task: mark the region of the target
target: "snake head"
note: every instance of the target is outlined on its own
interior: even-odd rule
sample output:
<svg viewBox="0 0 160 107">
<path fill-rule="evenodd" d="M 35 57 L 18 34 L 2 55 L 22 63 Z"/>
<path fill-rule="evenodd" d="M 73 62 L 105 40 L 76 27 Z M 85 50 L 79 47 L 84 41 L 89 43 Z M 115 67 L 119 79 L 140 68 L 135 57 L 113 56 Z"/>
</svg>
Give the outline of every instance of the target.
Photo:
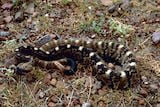
<svg viewBox="0 0 160 107">
<path fill-rule="evenodd" d="M 15 48 L 15 52 L 20 54 L 27 55 L 32 55 L 34 51 L 34 48 L 31 46 L 22 46 L 20 47 L 16 49 Z"/>
</svg>

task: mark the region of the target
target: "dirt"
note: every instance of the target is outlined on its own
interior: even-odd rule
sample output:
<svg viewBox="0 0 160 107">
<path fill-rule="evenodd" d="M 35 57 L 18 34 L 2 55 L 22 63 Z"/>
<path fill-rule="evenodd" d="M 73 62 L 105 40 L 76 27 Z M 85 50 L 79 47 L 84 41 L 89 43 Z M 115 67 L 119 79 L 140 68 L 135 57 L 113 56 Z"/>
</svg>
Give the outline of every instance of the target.
<svg viewBox="0 0 160 107">
<path fill-rule="evenodd" d="M 159 40 L 152 41 L 152 35 L 156 32 L 160 32 L 160 4 L 159 0 L 117 0 L 105 2 L 104 0 L 97 1 L 87 0 L 46 0 L 42 1 L 38 0 L 34 1 L 30 0 L 22 1 L 24 0 L 1 0 L 0 5 L 0 80 L 0 106 L 3 107 L 67 107 L 109 107 L 138 107 L 160 107 L 160 45 Z M 113 89 L 103 84 L 95 78 L 96 77 L 91 75 L 94 70 L 91 66 L 87 66 L 82 64 L 78 65 L 78 70 L 75 75 L 67 76 L 63 74 L 59 69 L 46 69 L 35 66 L 31 72 L 23 76 L 14 74 L 11 65 L 16 63 L 14 59 L 14 49 L 20 46 L 28 44 L 34 44 L 37 40 L 49 34 L 53 39 L 58 38 L 68 39 L 66 38 L 79 38 L 112 40 L 124 44 L 135 53 L 137 64 L 137 73 L 131 82 L 132 82 L 132 86 L 126 89 Z"/>
</svg>

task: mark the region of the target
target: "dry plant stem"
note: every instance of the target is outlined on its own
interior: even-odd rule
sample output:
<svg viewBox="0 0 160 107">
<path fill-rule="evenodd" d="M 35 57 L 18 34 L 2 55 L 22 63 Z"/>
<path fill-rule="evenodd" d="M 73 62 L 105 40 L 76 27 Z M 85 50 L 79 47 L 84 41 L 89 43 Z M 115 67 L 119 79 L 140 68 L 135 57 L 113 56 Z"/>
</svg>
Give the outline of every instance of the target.
<svg viewBox="0 0 160 107">
<path fill-rule="evenodd" d="M 141 43 L 138 45 L 141 46 L 147 42 L 152 36 L 151 34 L 150 36 Z"/>
<path fill-rule="evenodd" d="M 70 107 L 71 101 L 73 97 L 74 91 L 74 89 L 73 89 L 71 94 L 69 102 L 67 106 L 68 107 Z"/>
<path fill-rule="evenodd" d="M 41 80 L 38 80 L 35 84 L 33 88 L 32 93 L 36 93 L 37 90 L 36 90 L 38 86 L 38 84 L 39 84 Z"/>
<path fill-rule="evenodd" d="M 150 107 L 154 107 L 146 100 L 148 99 L 144 99 L 145 101 L 149 106 Z"/>
<path fill-rule="evenodd" d="M 90 83 L 88 96 L 87 102 L 89 102 L 90 97 L 91 93 L 91 89 L 92 85 L 91 77 L 89 77 Z"/>
<path fill-rule="evenodd" d="M 25 84 L 24 85 L 29 92 L 27 93 L 31 93 L 30 94 L 35 104 L 38 106 L 37 101 L 36 101 L 34 96 L 30 88 Z"/>
</svg>

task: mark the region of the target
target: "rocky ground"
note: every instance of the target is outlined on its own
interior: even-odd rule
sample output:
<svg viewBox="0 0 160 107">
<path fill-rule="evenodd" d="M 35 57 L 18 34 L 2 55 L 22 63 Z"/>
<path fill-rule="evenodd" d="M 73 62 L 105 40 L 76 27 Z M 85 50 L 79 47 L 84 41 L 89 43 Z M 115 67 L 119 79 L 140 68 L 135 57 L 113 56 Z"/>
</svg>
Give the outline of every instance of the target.
<svg viewBox="0 0 160 107">
<path fill-rule="evenodd" d="M 37 0 L 33 2 L 32 0 L 1 0 L 0 3 L 0 106 L 3 107 L 67 107 L 144 107 L 160 107 L 160 29 L 160 4 L 159 0 L 93 0 L 68 0 Z M 85 68 L 85 65 L 81 64 L 78 65 L 78 70 L 76 74 L 71 76 L 62 75 L 61 71 L 58 69 L 46 69 L 38 67 L 34 67 L 32 71 L 26 75 L 22 76 L 14 74 L 10 66 L 15 63 L 14 56 L 14 49 L 19 46 L 27 44 L 32 44 L 41 38 L 46 36 L 48 36 L 52 39 L 59 38 L 71 38 L 71 37 L 91 39 L 101 39 L 117 41 L 129 47 L 135 54 L 138 65 L 137 69 L 138 73 L 132 80 L 132 87 L 126 90 L 122 90 L 112 89 L 104 85 L 93 76 L 92 75 L 93 68 L 89 67 Z"/>
</svg>

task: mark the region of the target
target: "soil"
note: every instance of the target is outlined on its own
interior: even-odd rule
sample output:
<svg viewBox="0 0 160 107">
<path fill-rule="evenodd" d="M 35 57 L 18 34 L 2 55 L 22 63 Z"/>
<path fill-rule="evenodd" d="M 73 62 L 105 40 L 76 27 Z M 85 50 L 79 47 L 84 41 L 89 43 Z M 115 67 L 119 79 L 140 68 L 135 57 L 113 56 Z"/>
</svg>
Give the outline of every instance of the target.
<svg viewBox="0 0 160 107">
<path fill-rule="evenodd" d="M 160 107 L 160 40 L 159 36 L 160 28 L 160 4 L 159 0 L 107 0 L 107 2 L 104 0 L 48 0 L 37 0 L 33 2 L 32 0 L 1 0 L 0 3 L 0 106 L 3 107 L 93 107 Z M 88 66 L 84 64 L 78 64 L 78 70 L 75 75 L 67 76 L 62 73 L 61 69 L 56 68 L 54 69 L 47 69 L 37 66 L 33 67 L 32 71 L 24 75 L 19 75 L 15 74 L 12 66 L 17 63 L 14 58 L 15 54 L 14 50 L 20 46 L 28 44 L 35 45 L 40 39 L 45 37 L 50 40 L 55 39 L 79 38 L 105 40 L 110 40 L 121 43 L 125 45 L 134 52 L 137 62 L 137 73 L 131 82 L 132 86 L 125 89 L 113 89 L 103 84 L 91 74 L 94 70 L 92 66 Z"/>
</svg>

